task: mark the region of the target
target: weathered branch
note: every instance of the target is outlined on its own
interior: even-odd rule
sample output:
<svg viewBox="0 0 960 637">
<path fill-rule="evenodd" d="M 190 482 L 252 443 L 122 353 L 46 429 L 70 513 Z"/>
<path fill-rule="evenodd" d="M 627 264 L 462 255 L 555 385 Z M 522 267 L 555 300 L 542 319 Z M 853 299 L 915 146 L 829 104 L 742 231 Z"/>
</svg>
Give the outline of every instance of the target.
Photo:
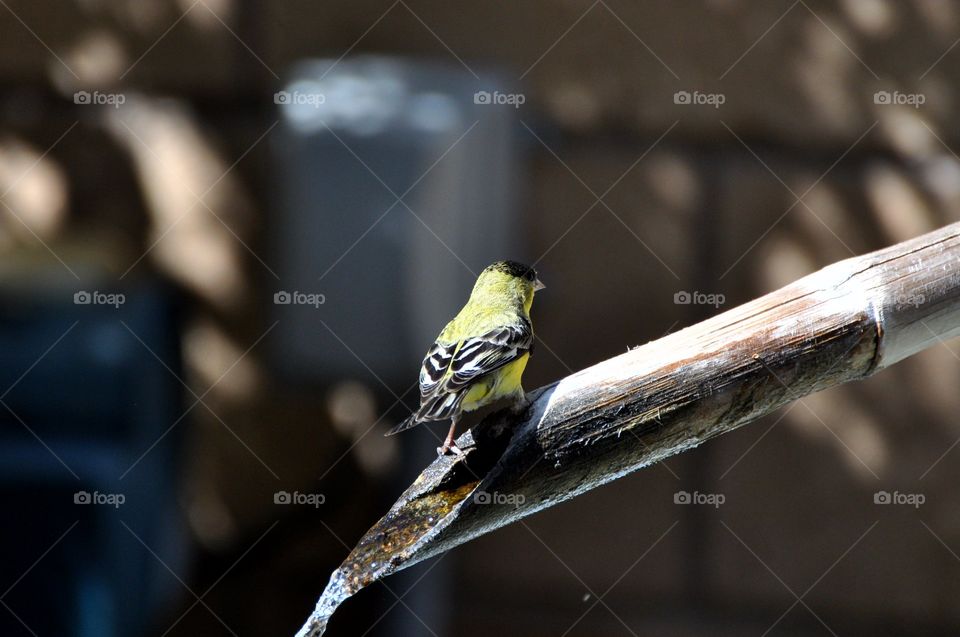
<svg viewBox="0 0 960 637">
<path fill-rule="evenodd" d="M 466 458 L 442 457 L 433 462 L 363 539 L 332 577 L 313 614 L 297 635 L 315 637 L 322 633 L 331 614 L 344 599 L 376 580 L 502 526 L 728 432 L 791 401 L 828 387 L 868 376 L 940 341 L 960 334 L 960 224 L 956 224 L 874 253 L 839 262 L 742 306 L 598 364 L 533 393 L 531 407 L 519 417 L 503 412 L 491 415 L 457 442 L 466 452 Z"/>
</svg>

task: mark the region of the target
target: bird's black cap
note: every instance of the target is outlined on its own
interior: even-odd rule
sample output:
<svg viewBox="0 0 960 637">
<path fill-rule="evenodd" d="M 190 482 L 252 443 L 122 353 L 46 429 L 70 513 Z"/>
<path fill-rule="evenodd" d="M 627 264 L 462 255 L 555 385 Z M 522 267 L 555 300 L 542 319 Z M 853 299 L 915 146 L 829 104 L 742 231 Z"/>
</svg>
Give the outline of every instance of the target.
<svg viewBox="0 0 960 637">
<path fill-rule="evenodd" d="M 505 260 L 496 262 L 486 268 L 487 271 L 497 271 L 505 273 L 515 277 L 524 278 L 532 282 L 537 280 L 537 273 L 535 269 L 531 267 L 515 261 Z"/>
</svg>

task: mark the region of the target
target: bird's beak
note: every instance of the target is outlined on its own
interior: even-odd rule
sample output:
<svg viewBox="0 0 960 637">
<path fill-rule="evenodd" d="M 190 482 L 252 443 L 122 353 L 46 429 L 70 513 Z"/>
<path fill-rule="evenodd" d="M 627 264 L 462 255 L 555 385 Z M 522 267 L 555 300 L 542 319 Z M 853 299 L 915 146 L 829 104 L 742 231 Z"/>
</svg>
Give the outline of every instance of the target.
<svg viewBox="0 0 960 637">
<path fill-rule="evenodd" d="M 546 286 L 538 279 L 536 279 L 534 283 L 534 291 L 538 291 L 544 289 Z"/>
</svg>

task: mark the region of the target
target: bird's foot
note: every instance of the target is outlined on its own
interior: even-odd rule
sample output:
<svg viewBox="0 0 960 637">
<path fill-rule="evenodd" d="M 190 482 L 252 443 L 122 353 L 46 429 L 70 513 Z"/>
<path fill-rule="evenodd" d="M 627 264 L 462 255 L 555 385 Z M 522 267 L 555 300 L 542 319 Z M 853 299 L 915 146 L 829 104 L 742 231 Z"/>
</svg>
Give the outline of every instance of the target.
<svg viewBox="0 0 960 637">
<path fill-rule="evenodd" d="M 451 442 L 450 444 L 446 443 L 442 446 L 437 448 L 438 456 L 444 456 L 449 452 L 458 457 L 462 457 L 466 454 L 455 444 Z"/>
</svg>

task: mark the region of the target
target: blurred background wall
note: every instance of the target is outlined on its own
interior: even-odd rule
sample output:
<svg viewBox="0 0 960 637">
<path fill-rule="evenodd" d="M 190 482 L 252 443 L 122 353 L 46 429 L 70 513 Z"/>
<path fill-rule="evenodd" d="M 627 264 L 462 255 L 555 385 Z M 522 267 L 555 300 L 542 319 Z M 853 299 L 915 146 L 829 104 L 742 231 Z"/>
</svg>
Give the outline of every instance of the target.
<svg viewBox="0 0 960 637">
<path fill-rule="evenodd" d="M 960 91 L 960 5 L 934 0 L 648 2 L 612 0 L 469 4 L 411 0 L 319 4 L 294 0 L 1 0 L 0 5 L 0 406 L 5 514 L 0 625 L 4 635 L 287 635 L 299 627 L 335 566 L 431 456 L 442 427 L 387 439 L 381 435 L 413 406 L 419 358 L 487 263 L 504 257 L 534 261 L 548 287 L 533 308 L 540 345 L 525 377 L 528 390 L 733 306 L 835 261 L 915 236 L 960 218 L 960 136 L 955 121 Z M 947 342 L 863 383 L 813 395 L 720 440 L 483 538 L 362 593 L 334 618 L 335 635 L 684 635 L 955 634 L 960 624 L 960 514 L 956 505 L 960 346 Z"/>
</svg>

